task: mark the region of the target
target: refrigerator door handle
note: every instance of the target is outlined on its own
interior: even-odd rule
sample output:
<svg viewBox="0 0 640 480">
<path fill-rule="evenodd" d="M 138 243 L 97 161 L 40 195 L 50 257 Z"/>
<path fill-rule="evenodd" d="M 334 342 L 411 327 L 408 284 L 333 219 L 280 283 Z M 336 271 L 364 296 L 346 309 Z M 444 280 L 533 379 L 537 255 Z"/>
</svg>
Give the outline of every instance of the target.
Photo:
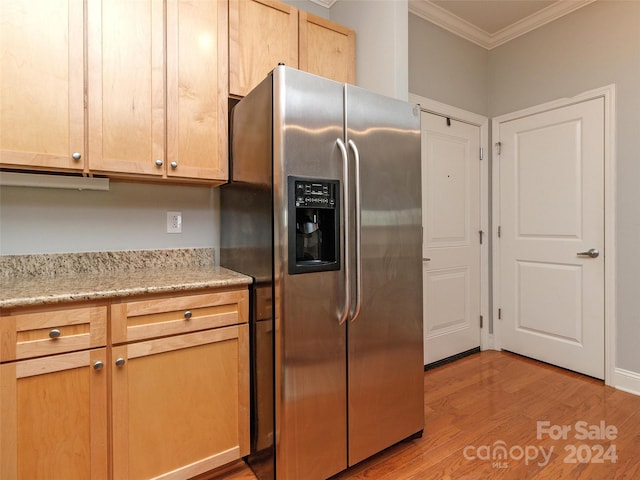
<svg viewBox="0 0 640 480">
<path fill-rule="evenodd" d="M 360 158 L 358 148 L 354 141 L 350 139 L 348 143 L 354 155 L 354 164 L 355 208 L 355 237 L 356 279 L 356 303 L 351 315 L 351 322 L 354 322 L 359 316 L 361 309 L 361 272 L 361 205 L 360 174 Z"/>
<path fill-rule="evenodd" d="M 342 139 L 338 138 L 337 144 L 342 156 L 343 162 L 343 199 L 342 204 L 343 208 L 344 242 L 344 257 L 343 261 L 344 269 L 344 292 L 345 298 L 344 305 L 344 309 L 339 315 L 338 321 L 340 325 L 344 324 L 350 312 L 350 301 L 351 297 L 350 284 L 350 249 L 348 236 L 348 232 L 350 223 L 349 214 L 349 169 L 347 149 Z"/>
</svg>

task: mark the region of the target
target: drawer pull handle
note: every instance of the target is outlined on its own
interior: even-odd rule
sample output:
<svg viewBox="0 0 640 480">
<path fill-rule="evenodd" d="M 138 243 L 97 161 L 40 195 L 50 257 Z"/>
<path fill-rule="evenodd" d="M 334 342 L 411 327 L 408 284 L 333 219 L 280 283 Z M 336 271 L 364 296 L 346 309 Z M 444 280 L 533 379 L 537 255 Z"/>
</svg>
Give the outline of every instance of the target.
<svg viewBox="0 0 640 480">
<path fill-rule="evenodd" d="M 126 360 L 124 358 L 120 357 L 117 360 L 116 358 L 115 364 L 116 366 L 121 367 L 125 364 Z"/>
<path fill-rule="evenodd" d="M 49 333 L 49 337 L 52 339 L 56 339 L 60 337 L 61 335 L 61 331 L 58 329 L 51 329 Z"/>
<path fill-rule="evenodd" d="M 98 371 L 102 369 L 104 367 L 104 363 L 101 361 L 96 361 L 93 365 L 94 370 Z"/>
<path fill-rule="evenodd" d="M 184 318 L 188 320 L 189 319 L 192 317 L 192 312 L 188 310 L 184 312 Z"/>
</svg>

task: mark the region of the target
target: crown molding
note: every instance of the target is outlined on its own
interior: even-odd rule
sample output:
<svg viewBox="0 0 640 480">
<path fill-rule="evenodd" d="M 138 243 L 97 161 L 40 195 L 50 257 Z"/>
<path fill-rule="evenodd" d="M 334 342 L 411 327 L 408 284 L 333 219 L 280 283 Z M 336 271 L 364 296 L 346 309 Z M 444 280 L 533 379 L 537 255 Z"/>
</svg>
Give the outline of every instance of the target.
<svg viewBox="0 0 640 480">
<path fill-rule="evenodd" d="M 434 4 L 427 0 L 409 0 L 409 12 L 414 14 L 463 38 L 485 48 L 488 48 L 489 34 L 483 30 L 477 27 L 444 9 Z"/>
<path fill-rule="evenodd" d="M 429 0 L 409 0 L 409 12 L 414 14 L 488 50 L 492 49 L 542 26 L 591 3 L 596 0 L 574 0 L 566 1 L 559 0 L 545 8 L 493 34 L 490 34 L 433 3 Z"/>
<path fill-rule="evenodd" d="M 337 0 L 308 0 L 310 1 L 313 3 L 314 3 L 326 8 L 331 8 L 333 5 Z"/>
</svg>

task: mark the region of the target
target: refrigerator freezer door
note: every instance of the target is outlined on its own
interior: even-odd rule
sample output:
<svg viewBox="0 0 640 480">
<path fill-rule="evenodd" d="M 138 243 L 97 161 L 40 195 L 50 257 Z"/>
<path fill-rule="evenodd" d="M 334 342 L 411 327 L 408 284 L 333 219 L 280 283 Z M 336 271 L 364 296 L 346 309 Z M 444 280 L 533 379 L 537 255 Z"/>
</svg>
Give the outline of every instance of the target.
<svg viewBox="0 0 640 480">
<path fill-rule="evenodd" d="M 288 255 L 289 230 L 297 226 L 290 221 L 288 197 L 289 178 L 337 181 L 338 192 L 342 186 L 342 160 L 336 140 L 344 136 L 343 84 L 279 66 L 274 72 L 274 130 L 273 137 L 274 165 L 274 223 L 275 349 L 276 478 L 280 480 L 325 479 L 347 467 L 346 370 L 346 327 L 338 323 L 338 315 L 344 302 L 344 284 L 342 270 L 335 270 L 289 274 Z"/>
<path fill-rule="evenodd" d="M 350 86 L 346 86 L 347 139 L 355 144 L 350 147 L 352 162 L 356 147 L 360 158 L 361 248 L 360 265 L 351 265 L 354 275 L 352 284 L 357 284 L 357 273 L 361 274 L 360 313 L 356 320 L 348 323 L 348 380 L 349 466 L 354 464 L 401 440 L 421 431 L 424 423 L 423 400 L 421 228 L 420 116 L 418 107 Z M 351 303 L 357 305 L 357 288 Z M 350 238 L 354 240 L 356 231 L 352 231 Z M 355 205 L 355 198 L 348 203 Z M 350 229 L 355 230 L 353 221 Z"/>
<path fill-rule="evenodd" d="M 250 287 L 251 302 L 250 311 L 251 423 L 251 454 L 247 460 L 260 479 L 274 479 L 274 434 L 273 339 L 274 331 L 272 310 L 273 288 L 272 269 L 273 265 L 272 150 L 272 85 L 269 77 L 233 108 L 231 125 L 232 139 L 231 151 L 233 160 L 230 164 L 230 183 L 221 187 L 220 196 L 221 223 L 220 240 L 220 265 L 253 276 L 254 282 Z"/>
</svg>

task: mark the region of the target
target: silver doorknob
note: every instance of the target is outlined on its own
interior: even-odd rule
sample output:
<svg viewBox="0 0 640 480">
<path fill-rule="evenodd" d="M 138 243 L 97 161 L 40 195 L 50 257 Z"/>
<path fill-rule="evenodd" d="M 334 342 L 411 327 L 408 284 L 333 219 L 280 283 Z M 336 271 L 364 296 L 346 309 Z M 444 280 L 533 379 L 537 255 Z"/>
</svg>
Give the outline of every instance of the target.
<svg viewBox="0 0 640 480">
<path fill-rule="evenodd" d="M 178 163 L 174 161 L 172 162 L 170 163 L 172 164 L 170 164 L 173 169 L 176 169 L 178 167 Z"/>
<path fill-rule="evenodd" d="M 120 357 L 116 359 L 115 364 L 116 366 L 121 367 L 125 364 L 125 359 L 121 357 Z"/>
<path fill-rule="evenodd" d="M 72 154 L 72 158 L 77 161 L 81 159 L 81 153 L 77 152 L 75 152 Z"/>
<path fill-rule="evenodd" d="M 52 329 L 51 331 L 50 329 L 49 336 L 52 340 L 53 339 L 59 338 L 61 335 L 61 331 L 58 329 Z"/>
<path fill-rule="evenodd" d="M 158 158 L 155 162 L 155 164 L 159 167 L 161 167 L 163 164 L 163 160 L 159 159 Z"/>
<path fill-rule="evenodd" d="M 585 252 L 578 252 L 577 255 L 580 256 L 587 256 L 591 258 L 597 258 L 599 255 L 599 250 L 594 248 L 592 248 Z"/>
<path fill-rule="evenodd" d="M 104 363 L 101 361 L 96 361 L 93 365 L 94 370 L 98 371 L 102 369 L 104 367 Z"/>
<path fill-rule="evenodd" d="M 187 320 L 192 318 L 192 312 L 188 310 L 184 312 L 184 318 L 187 319 Z"/>
</svg>

